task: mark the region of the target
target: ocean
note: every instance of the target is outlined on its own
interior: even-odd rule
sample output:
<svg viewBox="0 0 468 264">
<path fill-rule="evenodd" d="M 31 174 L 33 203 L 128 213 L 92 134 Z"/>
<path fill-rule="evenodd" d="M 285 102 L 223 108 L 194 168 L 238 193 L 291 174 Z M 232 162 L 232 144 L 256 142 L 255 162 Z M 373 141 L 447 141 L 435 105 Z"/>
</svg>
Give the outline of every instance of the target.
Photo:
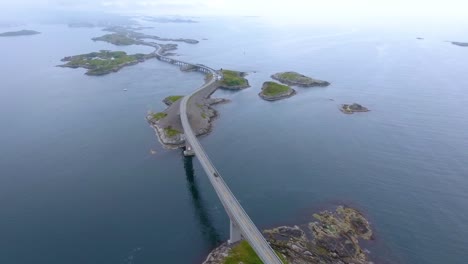
<svg viewBox="0 0 468 264">
<path fill-rule="evenodd" d="M 313 212 L 344 204 L 360 209 L 372 223 L 376 240 L 366 244 L 372 259 L 379 263 L 466 263 L 468 243 L 468 157 L 468 77 L 468 49 L 445 41 L 468 41 L 466 24 L 445 22 L 437 26 L 421 21 L 406 25 L 401 21 L 370 23 L 363 21 L 330 24 L 307 21 L 285 21 L 254 17 L 200 18 L 200 23 L 144 23 L 155 28 L 141 31 L 163 37 L 181 37 L 201 40 L 197 45 L 179 43 L 178 58 L 216 68 L 246 71 L 251 87 L 241 91 L 218 91 L 212 96 L 230 99 L 230 103 L 215 106 L 220 116 L 213 122 L 213 131 L 200 139 L 207 153 L 246 211 L 260 229 L 311 222 Z M 101 42 L 93 42 L 90 38 L 106 34 L 99 28 L 70 28 L 65 25 L 31 25 L 26 28 L 41 31 L 40 35 L 0 39 L 1 72 L 0 99 L 0 263 L 36 264 L 121 263 L 130 264 L 163 263 L 201 263 L 212 248 L 228 238 L 229 220 L 197 159 L 184 158 L 180 151 L 161 148 L 154 131 L 145 120 L 146 112 L 163 110 L 165 106 L 161 101 L 165 96 L 186 94 L 203 84 L 203 74 L 180 72 L 177 67 L 153 59 L 102 77 L 84 75 L 85 70 L 55 67 L 62 57 L 106 49 L 148 53 L 153 49 L 142 46 L 119 47 Z M 270 74 L 290 70 L 331 82 L 329 87 L 297 88 L 297 96 L 276 102 L 265 102 L 258 96 L 263 82 L 271 80 Z M 367 106 L 371 112 L 346 115 L 339 111 L 339 105 L 354 102 Z M 23 28 L 0 28 L 3 32 Z"/>
</svg>

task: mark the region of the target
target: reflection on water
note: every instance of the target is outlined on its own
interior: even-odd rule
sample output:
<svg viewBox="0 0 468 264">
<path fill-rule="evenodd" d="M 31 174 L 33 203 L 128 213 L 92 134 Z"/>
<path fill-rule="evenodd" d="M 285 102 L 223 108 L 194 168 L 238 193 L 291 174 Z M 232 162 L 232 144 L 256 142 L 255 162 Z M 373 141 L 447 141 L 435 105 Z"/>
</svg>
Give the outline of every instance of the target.
<svg viewBox="0 0 468 264">
<path fill-rule="evenodd" d="M 203 201 L 201 197 L 198 189 L 198 185 L 195 179 L 195 173 L 193 167 L 193 157 L 184 157 L 184 167 L 187 179 L 187 186 L 190 192 L 196 215 L 197 215 L 200 227 L 202 234 L 211 247 L 217 246 L 221 242 L 220 237 L 213 225 L 204 205 Z"/>
</svg>

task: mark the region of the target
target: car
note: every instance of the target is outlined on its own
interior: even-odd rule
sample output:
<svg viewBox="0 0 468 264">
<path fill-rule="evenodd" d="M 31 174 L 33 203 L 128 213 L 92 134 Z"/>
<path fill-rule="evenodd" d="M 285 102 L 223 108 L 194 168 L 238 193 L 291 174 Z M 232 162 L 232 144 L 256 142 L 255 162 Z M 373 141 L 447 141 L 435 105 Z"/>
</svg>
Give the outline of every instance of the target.
<svg viewBox="0 0 468 264">
<path fill-rule="evenodd" d="M 217 172 L 215 172 L 212 174 L 216 177 L 220 177 L 219 176 Z"/>
</svg>

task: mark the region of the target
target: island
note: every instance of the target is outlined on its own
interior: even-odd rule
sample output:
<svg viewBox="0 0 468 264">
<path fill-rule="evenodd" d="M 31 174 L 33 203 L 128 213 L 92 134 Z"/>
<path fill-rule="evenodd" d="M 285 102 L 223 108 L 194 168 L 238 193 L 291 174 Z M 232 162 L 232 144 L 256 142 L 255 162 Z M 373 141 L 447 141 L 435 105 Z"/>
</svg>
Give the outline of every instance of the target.
<svg viewBox="0 0 468 264">
<path fill-rule="evenodd" d="M 283 226 L 263 231 L 265 237 L 282 261 L 289 264 L 320 263 L 353 263 L 358 264 L 371 263 L 368 255 L 364 249 L 360 246 L 360 240 L 373 240 L 373 233 L 369 221 L 357 210 L 353 208 L 343 206 L 339 206 L 333 211 L 326 210 L 312 215 L 316 220 L 306 224 L 291 226 Z M 224 243 L 210 253 L 203 264 L 251 263 L 262 263 L 250 245 L 244 239 L 238 243 L 231 245 Z"/>
<path fill-rule="evenodd" d="M 466 42 L 450 42 L 454 45 L 455 45 L 463 47 L 468 47 L 468 43 Z"/>
<path fill-rule="evenodd" d="M 222 75 L 223 73 L 223 79 L 220 88 L 230 90 L 239 90 L 244 89 L 250 87 L 250 86 L 247 79 L 245 79 L 246 73 L 231 70 L 221 69 Z"/>
<path fill-rule="evenodd" d="M 284 84 L 295 86 L 308 87 L 318 86 L 322 86 L 322 87 L 330 85 L 330 83 L 329 82 L 311 78 L 293 71 L 288 71 L 290 72 L 282 72 L 274 74 L 270 77 Z"/>
<path fill-rule="evenodd" d="M 102 41 L 106 42 L 119 46 L 123 46 L 130 45 L 139 44 L 139 42 L 122 34 L 112 33 L 114 34 L 107 34 L 100 37 L 96 37 L 91 39 L 94 41 Z"/>
<path fill-rule="evenodd" d="M 65 57 L 61 61 L 68 63 L 62 65 L 58 65 L 59 67 L 80 68 L 84 68 L 88 70 L 85 74 L 98 76 L 107 74 L 113 72 L 115 72 L 126 66 L 133 65 L 144 61 L 148 59 L 156 57 L 155 53 L 147 54 L 138 54 L 128 55 L 122 51 L 114 51 L 102 50 L 99 52 L 94 52 L 86 54 Z"/>
<path fill-rule="evenodd" d="M 370 110 L 367 108 L 362 106 L 362 105 L 355 103 L 354 103 L 350 105 L 346 104 L 343 104 L 339 110 L 346 114 L 352 114 L 356 112 L 367 112 Z"/>
<path fill-rule="evenodd" d="M 161 112 L 152 112 L 148 113 L 147 118 L 148 121 L 154 129 L 160 142 L 165 148 L 172 149 L 183 147 L 185 144 L 185 137 L 180 117 L 180 106 L 182 95 L 173 95 L 165 98 L 163 101 L 168 107 Z M 196 95 L 192 96 L 189 105 L 187 106 L 187 110 L 194 133 L 198 136 L 206 134 L 210 132 L 212 128 L 212 121 L 217 115 L 217 111 L 211 106 L 221 103 L 228 102 L 228 100 L 221 98 L 211 98 L 211 96 L 221 84 L 221 80 L 217 80 L 204 89 L 199 91 Z M 205 74 L 205 80 L 207 83 L 213 80 L 213 75 L 209 74 Z"/>
<path fill-rule="evenodd" d="M 269 101 L 273 101 L 282 99 L 290 97 L 296 94 L 296 91 L 290 87 L 285 85 L 280 84 L 275 82 L 268 81 L 263 83 L 262 90 L 258 95 L 263 99 Z"/>
<path fill-rule="evenodd" d="M 15 31 L 0 33 L 0 37 L 8 37 L 21 36 L 34 35 L 42 33 L 37 31 L 31 30 L 21 30 L 19 31 Z"/>
</svg>

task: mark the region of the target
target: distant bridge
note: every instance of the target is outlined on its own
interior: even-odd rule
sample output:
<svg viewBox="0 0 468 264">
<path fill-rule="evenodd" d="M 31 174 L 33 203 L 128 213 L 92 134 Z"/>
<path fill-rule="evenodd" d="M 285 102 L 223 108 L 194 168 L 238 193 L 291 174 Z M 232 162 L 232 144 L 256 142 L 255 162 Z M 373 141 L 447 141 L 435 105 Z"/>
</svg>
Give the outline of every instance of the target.
<svg viewBox="0 0 468 264">
<path fill-rule="evenodd" d="M 180 116 L 185 136 L 186 148 L 194 151 L 214 188 L 230 219 L 230 236 L 229 243 L 234 243 L 239 241 L 243 238 L 247 240 L 253 249 L 265 264 L 282 264 L 282 262 L 261 233 L 244 210 L 219 173 L 212 163 L 205 151 L 197 139 L 195 134 L 192 129 L 187 112 L 187 106 L 193 96 L 214 84 L 218 80 L 222 79 L 222 73 L 215 70 L 204 65 L 198 64 L 193 64 L 178 60 L 166 57 L 160 54 L 161 46 L 158 46 L 155 52 L 156 56 L 159 60 L 183 67 L 189 67 L 194 70 L 207 74 L 211 74 L 213 77 L 201 87 L 190 94 L 182 98 L 180 105 Z"/>
</svg>

